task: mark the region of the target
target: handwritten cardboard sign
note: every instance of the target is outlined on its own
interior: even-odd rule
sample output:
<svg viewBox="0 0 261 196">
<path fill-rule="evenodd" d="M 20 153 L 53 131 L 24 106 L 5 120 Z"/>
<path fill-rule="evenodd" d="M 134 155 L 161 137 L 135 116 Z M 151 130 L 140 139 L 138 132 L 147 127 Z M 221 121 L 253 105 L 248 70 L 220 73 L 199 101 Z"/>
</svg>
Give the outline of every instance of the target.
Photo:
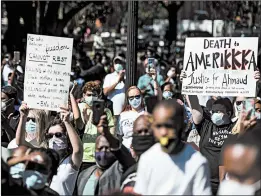
<svg viewBox="0 0 261 196">
<path fill-rule="evenodd" d="M 187 78 L 183 79 L 182 90 L 182 94 L 193 95 L 226 96 L 236 96 L 255 97 L 256 91 L 256 82 L 254 79 L 254 72 L 257 68 L 258 38 L 239 38 L 235 37 L 227 38 L 186 38 L 184 59 L 183 70 L 186 72 Z"/>
<path fill-rule="evenodd" d="M 24 99 L 30 108 L 38 109 L 42 109 L 54 111 L 58 111 L 61 104 L 62 105 L 66 105 L 68 101 L 68 95 L 70 80 L 71 64 L 73 44 L 73 39 L 67 38 L 48 36 L 28 34 L 27 37 L 26 63 L 25 70 L 24 95 Z"/>
</svg>

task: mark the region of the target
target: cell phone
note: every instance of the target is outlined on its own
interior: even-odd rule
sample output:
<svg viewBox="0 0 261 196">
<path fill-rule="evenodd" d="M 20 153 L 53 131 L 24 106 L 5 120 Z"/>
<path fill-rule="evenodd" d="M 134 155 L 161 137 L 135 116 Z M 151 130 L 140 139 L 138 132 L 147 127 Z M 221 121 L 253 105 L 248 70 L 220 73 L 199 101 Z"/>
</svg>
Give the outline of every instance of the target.
<svg viewBox="0 0 261 196">
<path fill-rule="evenodd" d="M 97 126 L 99 123 L 101 117 L 104 113 L 105 105 L 104 100 L 97 100 L 93 102 L 92 111 L 93 109 L 93 124 Z"/>
<path fill-rule="evenodd" d="M 18 51 L 14 51 L 14 63 L 17 64 L 20 62 L 20 52 Z"/>
<path fill-rule="evenodd" d="M 155 58 L 148 58 L 148 68 L 149 72 L 155 72 Z"/>
<path fill-rule="evenodd" d="M 243 102 L 243 109 L 245 112 L 249 112 L 250 110 L 250 113 L 248 117 L 247 118 L 249 119 L 255 116 L 255 100 L 250 98 L 249 98 L 244 101 Z"/>
<path fill-rule="evenodd" d="M 151 96 L 153 97 L 149 97 L 145 98 L 145 103 L 147 112 L 151 114 L 152 114 L 153 111 L 155 107 L 158 102 L 158 97 L 156 96 Z"/>
</svg>

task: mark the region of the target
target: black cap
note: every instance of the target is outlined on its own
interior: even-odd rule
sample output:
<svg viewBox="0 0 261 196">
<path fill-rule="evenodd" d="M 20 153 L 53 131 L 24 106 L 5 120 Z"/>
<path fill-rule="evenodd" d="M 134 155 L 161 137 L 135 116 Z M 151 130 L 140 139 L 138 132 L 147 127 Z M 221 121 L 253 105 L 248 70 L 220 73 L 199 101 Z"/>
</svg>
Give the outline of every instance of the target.
<svg viewBox="0 0 261 196">
<path fill-rule="evenodd" d="M 1 92 L 5 93 L 8 97 L 9 99 L 14 98 L 16 101 L 17 99 L 17 89 L 15 87 L 11 86 L 3 86 L 1 90 Z"/>
</svg>

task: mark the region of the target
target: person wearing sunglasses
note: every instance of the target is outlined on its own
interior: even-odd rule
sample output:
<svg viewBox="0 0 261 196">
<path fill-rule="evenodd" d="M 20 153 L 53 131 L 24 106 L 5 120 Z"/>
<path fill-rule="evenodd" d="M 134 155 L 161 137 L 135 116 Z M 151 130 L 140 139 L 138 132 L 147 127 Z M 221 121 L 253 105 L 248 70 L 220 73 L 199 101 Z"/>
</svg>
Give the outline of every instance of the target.
<svg viewBox="0 0 261 196">
<path fill-rule="evenodd" d="M 40 147 L 40 146 L 44 139 L 44 131 L 47 126 L 48 121 L 46 112 L 44 110 L 32 109 L 28 109 L 27 105 L 24 101 L 19 109 L 20 113 L 20 120 L 17 129 L 16 134 L 16 138 L 12 141 L 9 143 L 8 148 L 11 149 L 18 147 L 16 146 L 24 145 L 32 148 L 36 147 Z M 24 113 L 25 111 L 29 113 Z"/>
<path fill-rule="evenodd" d="M 64 107 L 60 107 L 60 117 L 55 118 L 50 124 L 47 128 L 45 132 L 45 139 L 43 143 L 48 148 L 55 150 L 60 156 L 61 161 L 60 161 L 57 173 L 52 179 L 50 186 L 51 188 L 61 195 L 72 195 L 73 193 L 76 181 L 82 161 L 83 153 L 83 149 L 81 140 L 76 131 L 71 124 L 69 116 L 70 116 L 69 109 Z"/>
<path fill-rule="evenodd" d="M 77 125 L 78 129 L 83 130 L 82 137 L 83 149 L 84 147 L 83 162 L 79 172 L 83 171 L 83 170 L 96 164 L 95 162 L 95 158 L 94 154 L 95 150 L 95 143 L 96 139 L 99 135 L 97 130 L 97 126 L 92 123 L 93 117 L 93 109 L 92 111 L 93 102 L 101 98 L 101 89 L 100 85 L 94 82 L 88 82 L 84 85 L 83 90 L 83 96 L 84 100 L 82 103 L 78 104 L 80 110 L 81 118 L 77 121 Z M 105 108 L 104 112 L 106 113 L 108 122 L 109 122 L 109 128 L 111 133 L 114 134 L 115 130 L 114 124 L 114 120 L 111 111 L 107 108 Z"/>
<path fill-rule="evenodd" d="M 117 135 L 120 140 L 125 147 L 129 149 L 130 149 L 131 143 L 132 143 L 133 125 L 134 122 L 137 118 L 138 116 L 143 114 L 145 110 L 144 107 L 143 98 L 141 92 L 139 88 L 135 86 L 131 86 L 127 91 L 126 94 L 125 106 L 123 111 L 120 115 L 118 125 Z"/>
<path fill-rule="evenodd" d="M 28 153 L 23 156 L 15 157 L 10 160 L 9 161 L 9 165 L 15 165 L 22 164 L 23 166 L 23 172 L 21 172 L 21 177 L 22 185 L 29 190 L 32 194 L 37 195 L 59 195 L 56 191 L 52 190 L 48 185 L 51 181 L 54 174 L 56 174 L 58 166 L 59 160 L 59 155 L 57 154 L 53 151 L 47 150 L 44 148 L 40 148 L 38 149 L 30 149 L 30 153 Z M 54 157 L 56 157 L 55 159 L 54 161 Z"/>
<path fill-rule="evenodd" d="M 206 158 L 199 152 L 194 150 L 192 146 L 182 142 L 182 135 L 185 128 L 184 117 L 184 108 L 173 99 L 171 100 L 165 100 L 159 103 L 155 108 L 153 112 L 153 118 L 154 120 L 152 126 L 154 136 L 158 143 L 154 144 L 151 148 L 141 155 L 138 166 L 136 181 L 134 189 L 134 193 L 141 195 L 211 195 L 211 190 L 209 178 L 209 170 Z"/>
</svg>

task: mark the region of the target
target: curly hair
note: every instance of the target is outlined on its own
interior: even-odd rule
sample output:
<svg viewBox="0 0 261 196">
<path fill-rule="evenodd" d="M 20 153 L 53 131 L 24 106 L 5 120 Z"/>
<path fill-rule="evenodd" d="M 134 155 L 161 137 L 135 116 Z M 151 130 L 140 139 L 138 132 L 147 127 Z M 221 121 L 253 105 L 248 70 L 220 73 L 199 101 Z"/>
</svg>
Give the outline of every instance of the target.
<svg viewBox="0 0 261 196">
<path fill-rule="evenodd" d="M 95 92 L 97 92 L 99 96 L 101 93 L 101 86 L 95 82 L 94 81 L 90 81 L 90 82 L 85 83 L 84 88 L 83 86 L 82 91 L 84 94 L 88 91 Z"/>
</svg>

